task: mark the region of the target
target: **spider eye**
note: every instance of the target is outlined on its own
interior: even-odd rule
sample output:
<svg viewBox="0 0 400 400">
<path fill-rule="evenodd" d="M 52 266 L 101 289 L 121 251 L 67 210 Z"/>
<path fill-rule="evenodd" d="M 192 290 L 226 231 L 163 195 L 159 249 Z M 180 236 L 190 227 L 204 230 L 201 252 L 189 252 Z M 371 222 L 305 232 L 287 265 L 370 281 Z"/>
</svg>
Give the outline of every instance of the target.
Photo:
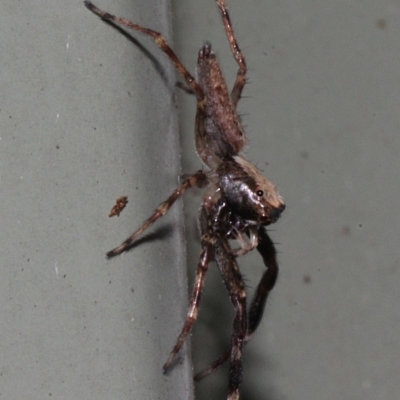
<svg viewBox="0 0 400 400">
<path fill-rule="evenodd" d="M 265 193 L 261 190 L 258 190 L 256 193 L 258 197 L 262 197 L 264 194 Z"/>
</svg>

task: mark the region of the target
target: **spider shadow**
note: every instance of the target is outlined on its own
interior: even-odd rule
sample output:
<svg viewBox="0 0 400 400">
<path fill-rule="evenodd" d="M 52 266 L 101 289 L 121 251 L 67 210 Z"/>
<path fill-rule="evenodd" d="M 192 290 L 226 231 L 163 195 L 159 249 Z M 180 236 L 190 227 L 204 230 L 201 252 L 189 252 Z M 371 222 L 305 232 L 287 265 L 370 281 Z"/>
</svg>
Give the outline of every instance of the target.
<svg viewBox="0 0 400 400">
<path fill-rule="evenodd" d="M 162 65 L 160 61 L 154 56 L 152 52 L 147 49 L 142 43 L 119 25 L 112 21 L 101 18 L 103 22 L 107 24 L 117 31 L 135 46 L 152 64 L 155 70 L 160 77 L 164 84 L 172 91 L 175 84 L 171 88 L 171 84 L 167 77 L 166 69 Z"/>
<path fill-rule="evenodd" d="M 131 245 L 124 250 L 124 253 L 130 251 L 140 245 L 144 243 L 151 242 L 159 240 L 163 240 L 171 236 L 171 235 L 174 230 L 172 224 L 166 224 L 157 229 L 156 231 L 145 234 L 138 239 L 134 241 Z M 118 256 L 118 254 L 114 255 L 112 255 L 106 258 L 111 259 Z"/>
</svg>

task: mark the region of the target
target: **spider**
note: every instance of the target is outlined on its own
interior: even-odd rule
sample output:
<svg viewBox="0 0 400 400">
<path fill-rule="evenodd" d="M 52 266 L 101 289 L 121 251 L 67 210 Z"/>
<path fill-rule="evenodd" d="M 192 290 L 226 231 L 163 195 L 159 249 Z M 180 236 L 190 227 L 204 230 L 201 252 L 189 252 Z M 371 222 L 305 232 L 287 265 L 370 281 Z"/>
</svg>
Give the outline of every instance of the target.
<svg viewBox="0 0 400 400">
<path fill-rule="evenodd" d="M 274 184 L 265 178 L 257 168 L 239 154 L 246 144 L 246 136 L 236 109 L 246 82 L 246 62 L 236 41 L 225 0 L 216 0 L 233 56 L 239 66 L 233 89 L 229 91 L 210 43 L 206 42 L 200 49 L 197 62 L 196 79 L 184 66 L 161 34 L 153 30 L 143 27 L 124 18 L 117 17 L 101 10 L 88 1 L 83 2 L 89 10 L 104 20 L 113 22 L 150 36 L 171 61 L 185 82 L 176 84 L 187 92 L 195 95 L 197 102 L 197 110 L 195 122 L 195 144 L 198 155 L 210 171 L 205 172 L 201 170 L 190 176 L 177 188 L 133 234 L 117 247 L 106 254 L 109 259 L 131 248 L 135 240 L 156 221 L 167 213 L 171 206 L 191 187 L 208 187 L 202 201 L 199 213 L 199 225 L 201 237 L 201 251 L 186 319 L 180 334 L 163 368 L 165 374 L 172 366 L 197 317 L 205 276 L 211 261 L 216 261 L 235 311 L 230 349 L 205 370 L 195 376 L 195 380 L 202 379 L 230 358 L 227 400 L 238 400 L 242 376 L 242 354 L 244 345 L 249 341 L 260 323 L 267 298 L 277 279 L 278 269 L 275 248 L 265 227 L 275 222 L 286 207 Z M 254 249 L 259 252 L 267 269 L 261 278 L 250 306 L 247 311 L 245 286 L 236 259 Z M 239 243 L 236 249 L 231 246 L 232 241 Z"/>
</svg>

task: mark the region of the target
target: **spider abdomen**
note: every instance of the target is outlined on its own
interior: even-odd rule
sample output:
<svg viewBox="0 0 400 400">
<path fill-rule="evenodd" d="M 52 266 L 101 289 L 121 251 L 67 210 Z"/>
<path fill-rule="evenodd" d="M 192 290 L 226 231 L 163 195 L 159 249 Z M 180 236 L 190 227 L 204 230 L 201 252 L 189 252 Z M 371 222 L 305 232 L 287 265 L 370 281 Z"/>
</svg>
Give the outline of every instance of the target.
<svg viewBox="0 0 400 400">
<path fill-rule="evenodd" d="M 211 168 L 216 168 L 221 161 L 226 157 L 238 154 L 243 148 L 246 142 L 245 134 L 234 104 L 233 103 L 219 65 L 210 43 L 205 43 L 200 50 L 198 56 L 197 69 L 197 74 L 198 82 L 204 93 L 205 99 L 205 109 L 198 109 L 196 120 L 196 148 L 203 161 Z"/>
</svg>

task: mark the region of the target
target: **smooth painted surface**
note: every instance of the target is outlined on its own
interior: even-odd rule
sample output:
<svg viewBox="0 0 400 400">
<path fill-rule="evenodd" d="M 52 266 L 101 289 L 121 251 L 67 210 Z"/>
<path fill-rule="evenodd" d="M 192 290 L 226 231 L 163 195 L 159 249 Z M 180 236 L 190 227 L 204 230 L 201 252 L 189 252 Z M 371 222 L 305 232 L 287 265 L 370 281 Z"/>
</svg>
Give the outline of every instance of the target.
<svg viewBox="0 0 400 400">
<path fill-rule="evenodd" d="M 182 210 L 182 205 L 176 205 L 167 218 L 150 232 L 154 234 L 131 252 L 108 262 L 104 254 L 127 237 L 177 185 L 180 172 L 178 131 L 174 99 L 174 70 L 151 41 L 138 34 L 136 45 L 87 10 L 81 1 L 5 1 L 0 4 L 1 35 L 0 162 L 1 207 L 0 344 L 0 397 L 6 399 L 143 399 L 192 399 L 191 367 L 183 351 L 180 364 L 167 376 L 162 375 L 162 367 L 171 349 L 186 312 L 187 299 Z M 169 37 L 171 32 L 169 5 L 164 1 L 114 1 L 98 0 L 97 5 L 108 11 L 163 30 Z M 108 214 L 116 199 L 123 194 L 129 196 L 129 204 L 120 217 L 108 218 Z"/>
</svg>

